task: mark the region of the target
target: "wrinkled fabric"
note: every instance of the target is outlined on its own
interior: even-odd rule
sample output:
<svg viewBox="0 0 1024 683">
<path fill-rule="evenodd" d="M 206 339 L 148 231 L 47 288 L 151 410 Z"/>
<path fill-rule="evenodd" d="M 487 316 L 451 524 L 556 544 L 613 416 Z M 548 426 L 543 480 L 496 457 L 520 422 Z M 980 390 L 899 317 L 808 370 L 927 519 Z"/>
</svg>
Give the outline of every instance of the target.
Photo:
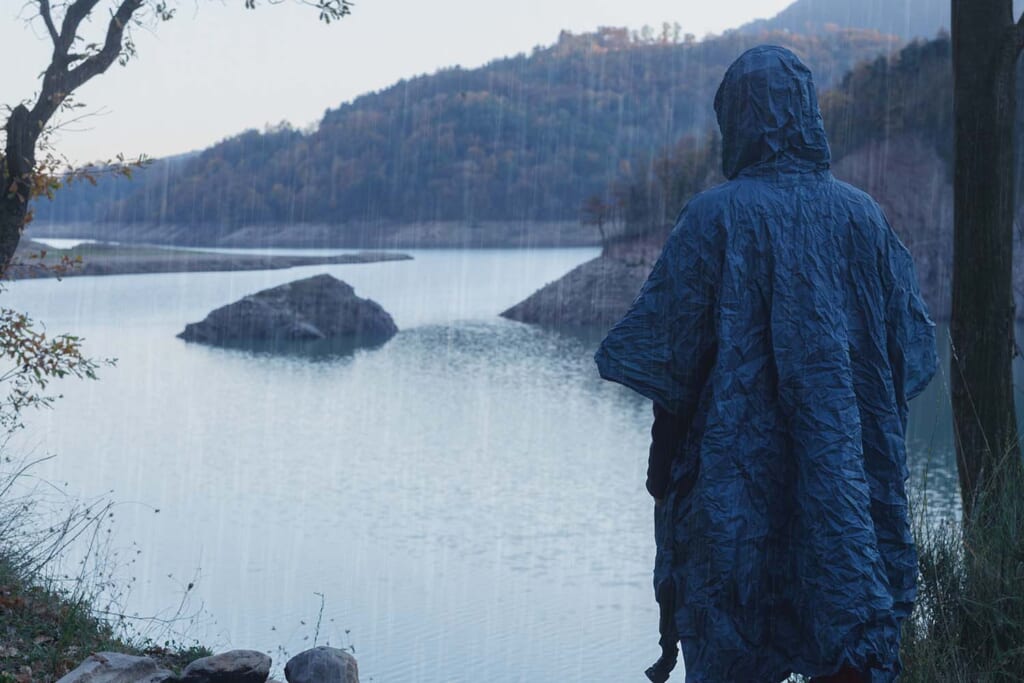
<svg viewBox="0 0 1024 683">
<path fill-rule="evenodd" d="M 723 136 L 723 170 L 730 181 L 693 198 L 682 211 L 658 261 L 625 317 L 608 332 L 595 357 L 601 377 L 631 387 L 686 423 L 674 460 L 664 507 L 670 538 L 660 552 L 655 578 L 672 580 L 676 597 L 675 614 L 688 681 L 702 683 L 777 682 L 794 672 L 810 676 L 833 675 L 845 665 L 866 672 L 870 682 L 894 681 L 899 674 L 899 623 L 909 615 L 916 592 L 917 559 L 907 515 L 905 436 L 909 401 L 924 389 L 937 368 L 934 327 L 921 297 L 910 256 L 871 197 L 830 175 L 829 151 L 810 71 L 788 50 L 763 45 L 744 54 L 729 68 L 714 102 Z"/>
</svg>

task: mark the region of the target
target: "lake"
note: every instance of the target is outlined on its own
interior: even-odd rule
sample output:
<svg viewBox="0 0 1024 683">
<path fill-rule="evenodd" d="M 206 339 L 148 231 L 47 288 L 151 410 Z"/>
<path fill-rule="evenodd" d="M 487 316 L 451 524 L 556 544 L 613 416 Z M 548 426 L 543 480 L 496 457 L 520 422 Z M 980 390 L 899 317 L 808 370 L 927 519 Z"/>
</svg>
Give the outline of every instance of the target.
<svg viewBox="0 0 1024 683">
<path fill-rule="evenodd" d="M 598 253 L 596 249 L 413 251 L 414 261 L 251 272 L 138 275 L 17 282 L 4 295 L 4 305 L 28 311 L 52 331 L 84 335 L 88 355 L 119 359 L 97 382 L 63 382 L 55 409 L 33 414 L 17 445 L 22 453 L 58 455 L 36 473 L 79 497 L 109 496 L 117 501 L 111 536 L 128 612 L 169 618 L 181 611 L 195 617 L 174 627 L 218 650 L 239 647 L 268 651 L 279 671 L 289 655 L 318 643 L 354 647 L 364 683 L 577 682 L 644 680 L 642 672 L 658 655 L 658 615 L 651 586 L 653 558 L 652 504 L 644 488 L 650 420 L 650 403 L 597 377 L 591 357 L 598 338 L 563 334 L 500 319 L 498 313 Z M 322 272 L 331 273 L 390 310 L 402 332 L 381 348 L 340 356 L 274 356 L 189 345 L 174 336 L 214 308 L 261 289 Z M 927 491 L 932 511 L 951 514 L 958 502 L 944 362 L 942 372 L 913 406 L 909 440 L 915 491 Z M 164 626 L 149 624 L 147 633 L 165 639 Z"/>
</svg>

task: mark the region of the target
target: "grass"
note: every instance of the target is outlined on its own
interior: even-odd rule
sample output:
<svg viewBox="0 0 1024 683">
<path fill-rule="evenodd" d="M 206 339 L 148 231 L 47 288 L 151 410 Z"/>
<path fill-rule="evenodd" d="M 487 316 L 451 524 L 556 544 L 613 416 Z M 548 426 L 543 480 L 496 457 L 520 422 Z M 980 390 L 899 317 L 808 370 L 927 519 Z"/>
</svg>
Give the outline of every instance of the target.
<svg viewBox="0 0 1024 683">
<path fill-rule="evenodd" d="M 904 626 L 902 656 L 905 669 L 902 683 L 1007 683 L 1024 681 L 1024 475 L 1019 467 L 1008 467 L 1005 484 L 978 497 L 971 516 L 965 523 L 952 519 L 939 524 L 919 516 L 915 531 L 920 563 L 919 594 L 914 613 Z"/>
<path fill-rule="evenodd" d="M 212 654 L 210 650 L 196 644 L 186 644 L 141 633 L 136 623 L 117 609 L 118 592 L 110 555 L 103 543 L 113 515 L 111 502 L 102 499 L 86 503 L 71 501 L 58 490 L 31 476 L 33 462 L 12 466 L 9 460 L 0 475 L 0 683 L 53 683 L 94 652 L 111 651 L 153 657 L 166 669 L 177 671 L 196 658 Z M 83 558 L 69 572 L 65 560 L 71 547 Z"/>
<path fill-rule="evenodd" d="M 111 623 L 99 616 L 89 601 L 25 580 L 7 558 L 0 555 L 0 683 L 30 683 L 55 681 L 74 668 L 92 652 L 111 651 L 154 657 L 166 668 L 177 670 L 197 658 L 212 654 L 208 649 L 200 646 L 160 645 L 140 642 L 127 636 Z"/>
</svg>

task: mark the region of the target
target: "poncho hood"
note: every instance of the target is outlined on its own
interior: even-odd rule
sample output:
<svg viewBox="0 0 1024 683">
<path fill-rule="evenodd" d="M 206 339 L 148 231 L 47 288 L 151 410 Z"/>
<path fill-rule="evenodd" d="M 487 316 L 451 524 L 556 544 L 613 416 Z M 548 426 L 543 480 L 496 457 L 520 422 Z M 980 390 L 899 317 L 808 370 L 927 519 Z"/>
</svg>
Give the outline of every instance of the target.
<svg viewBox="0 0 1024 683">
<path fill-rule="evenodd" d="M 723 140 L 722 168 L 725 176 L 731 180 L 741 174 L 809 172 L 828 169 L 831 157 L 811 72 L 792 51 L 776 46 L 759 46 L 744 53 L 729 68 L 716 94 L 714 105 Z"/>
</svg>

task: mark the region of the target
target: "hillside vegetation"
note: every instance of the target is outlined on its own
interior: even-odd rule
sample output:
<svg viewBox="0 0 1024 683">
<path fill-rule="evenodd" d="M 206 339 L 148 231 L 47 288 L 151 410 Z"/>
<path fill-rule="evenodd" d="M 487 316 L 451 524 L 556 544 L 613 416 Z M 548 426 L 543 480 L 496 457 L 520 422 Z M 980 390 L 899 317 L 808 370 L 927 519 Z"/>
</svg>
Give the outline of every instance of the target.
<svg viewBox="0 0 1024 683">
<path fill-rule="evenodd" d="M 892 56 L 875 58 L 861 63 L 819 96 L 833 154 L 833 174 L 867 191 L 879 201 L 894 228 L 914 255 L 915 265 L 928 306 L 936 318 L 945 319 L 949 313 L 952 257 L 953 205 L 952 178 L 952 76 L 950 38 L 943 36 L 931 41 L 914 41 Z M 607 208 L 605 233 L 610 236 L 602 257 L 585 265 L 505 313 L 510 318 L 558 326 L 608 325 L 618 319 L 632 301 L 656 257 L 678 210 L 692 195 L 721 181 L 718 136 L 690 136 L 635 164 L 588 205 Z M 1017 270 L 1018 311 L 1024 311 L 1024 269 Z M 1018 169 L 1018 197 L 1024 186 L 1024 169 Z M 1024 99 L 1024 73 L 1017 88 Z M 1019 112 L 1019 128 L 1024 129 L 1024 112 Z M 584 216 L 594 222 L 594 210 Z"/>
<path fill-rule="evenodd" d="M 943 168 L 951 173 L 952 155 L 952 96 L 951 45 L 947 36 L 933 40 L 912 42 L 894 55 L 881 55 L 860 63 L 819 96 L 834 163 L 844 169 L 843 159 L 873 144 L 908 136 L 918 139 L 942 161 Z M 689 135 L 649 156 L 637 158 L 622 166 L 622 173 L 599 197 L 609 205 L 609 220 L 619 223 L 619 232 L 628 235 L 667 229 L 681 206 L 694 194 L 723 180 L 720 171 L 720 142 L 716 130 L 703 135 Z M 892 148 L 893 160 L 907 151 Z M 884 175 L 887 169 L 878 168 L 875 172 Z"/>
<path fill-rule="evenodd" d="M 870 30 L 831 30 L 807 37 L 783 32 L 739 33 L 699 41 L 673 33 L 641 38 L 623 29 L 608 28 L 586 35 L 563 34 L 555 45 L 472 69 L 453 68 L 407 80 L 326 112 L 317 129 L 306 134 L 286 126 L 242 133 L 190 157 L 152 166 L 133 183 L 105 179 L 98 188 L 84 186 L 59 193 L 54 204 L 37 206 L 38 224 L 71 222 L 190 226 L 199 241 L 214 242 L 246 225 L 319 224 L 577 220 L 583 198 L 602 191 L 637 159 L 649 158 L 689 133 L 703 134 L 713 126 L 712 97 L 726 68 L 744 49 L 765 42 L 781 43 L 797 51 L 812 67 L 824 87 L 838 82 L 855 64 L 892 48 L 895 39 Z"/>
</svg>

